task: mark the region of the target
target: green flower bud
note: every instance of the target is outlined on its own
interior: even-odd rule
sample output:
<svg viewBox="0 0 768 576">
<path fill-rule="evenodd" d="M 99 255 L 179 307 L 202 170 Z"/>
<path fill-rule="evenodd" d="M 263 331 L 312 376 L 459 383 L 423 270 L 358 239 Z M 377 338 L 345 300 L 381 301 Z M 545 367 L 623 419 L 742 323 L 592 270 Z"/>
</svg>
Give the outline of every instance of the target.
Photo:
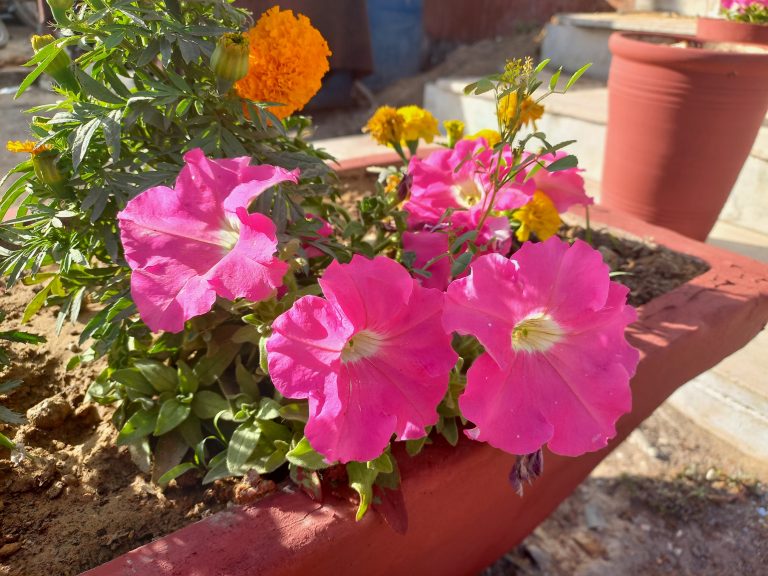
<svg viewBox="0 0 768 576">
<path fill-rule="evenodd" d="M 50 151 L 44 151 L 32 154 L 32 163 L 35 174 L 40 181 L 53 187 L 56 187 L 64 181 L 64 177 L 57 167 L 57 153 Z"/>
<path fill-rule="evenodd" d="M 54 59 L 48 65 L 45 72 L 55 80 L 59 85 L 68 90 L 78 92 L 80 87 L 70 68 L 71 60 L 68 54 L 64 50 L 60 50 Z M 33 35 L 31 39 L 32 46 L 36 53 L 54 41 L 56 39 L 51 35 Z"/>
<path fill-rule="evenodd" d="M 66 12 L 72 8 L 74 1 L 72 0 L 46 0 L 51 10 L 52 14 L 55 20 L 58 24 L 65 24 L 69 22 L 69 20 L 66 15 Z"/>
<path fill-rule="evenodd" d="M 247 74 L 249 65 L 249 38 L 244 33 L 226 33 L 220 37 L 215 48 L 210 61 L 211 68 L 218 78 L 223 81 L 231 83 L 241 79 Z"/>
</svg>

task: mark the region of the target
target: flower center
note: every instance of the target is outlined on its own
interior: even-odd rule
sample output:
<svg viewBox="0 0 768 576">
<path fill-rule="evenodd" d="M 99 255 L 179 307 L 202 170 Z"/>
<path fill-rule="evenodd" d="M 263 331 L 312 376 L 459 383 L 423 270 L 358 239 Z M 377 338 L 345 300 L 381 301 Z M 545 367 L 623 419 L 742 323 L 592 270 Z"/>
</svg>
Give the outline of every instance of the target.
<svg viewBox="0 0 768 576">
<path fill-rule="evenodd" d="M 482 193 L 473 179 L 471 178 L 455 184 L 451 188 L 452 193 L 459 204 L 466 208 L 470 208 L 482 200 Z"/>
<path fill-rule="evenodd" d="M 379 348 L 381 339 L 379 336 L 369 331 L 363 330 L 351 338 L 341 352 L 341 359 L 343 363 L 354 362 L 369 357 L 375 354 Z"/>
<path fill-rule="evenodd" d="M 517 352 L 544 352 L 560 341 L 564 333 L 562 329 L 553 318 L 543 313 L 536 313 L 524 319 L 517 324 L 512 331 L 512 347 Z"/>
<path fill-rule="evenodd" d="M 240 222 L 236 216 L 226 215 L 219 232 L 219 239 L 222 246 L 227 252 L 231 251 L 234 248 L 238 241 L 240 236 Z"/>
</svg>

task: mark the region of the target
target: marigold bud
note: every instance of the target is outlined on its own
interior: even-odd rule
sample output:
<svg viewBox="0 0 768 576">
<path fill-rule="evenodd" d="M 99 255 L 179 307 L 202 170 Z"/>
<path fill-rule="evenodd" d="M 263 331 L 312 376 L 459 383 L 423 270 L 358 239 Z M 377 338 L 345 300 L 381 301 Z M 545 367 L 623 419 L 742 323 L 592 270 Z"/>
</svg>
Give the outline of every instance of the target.
<svg viewBox="0 0 768 576">
<path fill-rule="evenodd" d="M 245 34 L 239 33 L 225 33 L 218 41 L 210 60 L 211 68 L 219 79 L 228 82 L 234 82 L 246 76 L 249 65 L 249 39 Z"/>
<path fill-rule="evenodd" d="M 55 80 L 59 85 L 68 90 L 77 92 L 80 88 L 70 68 L 71 60 L 68 54 L 62 48 L 46 68 L 45 72 Z M 36 53 L 54 41 L 56 39 L 51 35 L 33 35 L 31 39 L 32 46 Z"/>
<path fill-rule="evenodd" d="M 35 174 L 40 181 L 54 187 L 60 184 L 64 181 L 64 177 L 57 167 L 57 154 L 54 152 L 47 151 L 32 155 L 32 163 Z"/>
<path fill-rule="evenodd" d="M 463 122 L 459 120 L 450 120 L 442 122 L 447 134 L 448 144 L 449 148 L 454 148 L 457 142 L 463 138 L 465 126 Z"/>
</svg>

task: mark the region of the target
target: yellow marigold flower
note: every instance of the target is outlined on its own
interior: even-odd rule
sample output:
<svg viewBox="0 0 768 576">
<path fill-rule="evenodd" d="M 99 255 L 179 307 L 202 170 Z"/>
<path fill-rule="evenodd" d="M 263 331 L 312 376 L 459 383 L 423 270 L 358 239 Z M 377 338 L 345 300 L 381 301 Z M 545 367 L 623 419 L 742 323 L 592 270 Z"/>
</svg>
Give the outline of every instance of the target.
<svg viewBox="0 0 768 576">
<path fill-rule="evenodd" d="M 467 137 L 466 139 L 473 140 L 480 138 L 484 138 L 487 142 L 489 146 L 493 147 L 501 141 L 501 136 L 497 131 L 490 129 L 483 129 Z"/>
<path fill-rule="evenodd" d="M 399 186 L 402 180 L 402 174 L 398 173 L 394 173 L 389 175 L 386 179 L 385 192 L 391 194 L 397 192 Z"/>
<path fill-rule="evenodd" d="M 455 146 L 456 142 L 460 141 L 464 137 L 465 124 L 459 120 L 448 120 L 443 122 L 443 125 L 446 131 L 448 142 L 448 146 L 452 148 Z"/>
<path fill-rule="evenodd" d="M 7 141 L 6 148 L 9 152 L 16 153 L 28 153 L 32 155 L 35 155 L 52 149 L 50 145 L 46 144 L 42 144 L 32 141 Z"/>
<path fill-rule="evenodd" d="M 404 120 L 402 140 L 408 142 L 417 141 L 421 139 L 428 143 L 432 142 L 435 136 L 439 136 L 438 121 L 430 112 L 420 107 L 413 105 L 398 108 L 397 112 Z"/>
<path fill-rule="evenodd" d="M 519 128 L 520 126 L 532 124 L 535 126 L 535 122 L 543 116 L 545 108 L 528 95 L 524 100 L 520 108 L 518 122 L 514 128 Z M 513 92 L 501 98 L 498 104 L 497 112 L 500 120 L 506 125 L 511 125 L 517 114 L 518 104 L 517 94 Z"/>
<path fill-rule="evenodd" d="M 532 233 L 536 235 L 539 240 L 543 241 L 554 235 L 558 230 L 562 223 L 558 212 L 554 204 L 546 194 L 540 191 L 536 191 L 532 199 L 527 204 L 513 212 L 513 217 L 520 222 L 520 226 L 516 231 L 516 238 L 522 242 L 529 240 Z"/>
<path fill-rule="evenodd" d="M 327 43 L 318 30 L 312 26 L 308 18 L 302 15 L 294 16 L 292 9 L 281 11 L 276 5 L 264 13 L 256 24 L 248 33 L 250 45 L 248 74 L 234 84 L 236 91 L 243 98 L 255 101 L 281 103 L 270 109 L 278 118 L 284 118 L 303 108 L 320 89 L 322 78 L 329 69 L 328 57 L 332 54 Z"/>
<path fill-rule="evenodd" d="M 389 145 L 400 142 L 403 138 L 405 120 L 394 107 L 387 106 L 383 106 L 378 108 L 363 129 L 363 132 L 368 132 L 375 141 L 383 145 Z"/>
</svg>

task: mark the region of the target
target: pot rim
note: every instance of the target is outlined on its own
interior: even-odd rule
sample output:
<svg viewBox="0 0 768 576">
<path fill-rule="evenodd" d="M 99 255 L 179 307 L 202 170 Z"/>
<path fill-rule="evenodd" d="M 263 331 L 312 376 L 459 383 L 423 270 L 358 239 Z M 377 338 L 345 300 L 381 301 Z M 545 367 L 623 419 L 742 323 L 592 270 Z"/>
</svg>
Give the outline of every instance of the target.
<svg viewBox="0 0 768 576">
<path fill-rule="evenodd" d="M 768 48 L 763 53 L 721 52 L 699 47 L 691 49 L 674 48 L 665 44 L 657 44 L 645 41 L 646 38 L 657 38 L 682 41 L 693 41 L 722 44 L 738 44 L 754 49 L 754 44 L 697 40 L 696 36 L 688 35 L 645 32 L 635 32 L 619 31 L 612 34 L 609 40 L 609 48 L 612 55 L 640 62 L 675 67 L 683 67 L 694 65 L 710 67 L 715 66 L 727 67 L 744 75 L 761 76 L 768 73 Z"/>
</svg>

